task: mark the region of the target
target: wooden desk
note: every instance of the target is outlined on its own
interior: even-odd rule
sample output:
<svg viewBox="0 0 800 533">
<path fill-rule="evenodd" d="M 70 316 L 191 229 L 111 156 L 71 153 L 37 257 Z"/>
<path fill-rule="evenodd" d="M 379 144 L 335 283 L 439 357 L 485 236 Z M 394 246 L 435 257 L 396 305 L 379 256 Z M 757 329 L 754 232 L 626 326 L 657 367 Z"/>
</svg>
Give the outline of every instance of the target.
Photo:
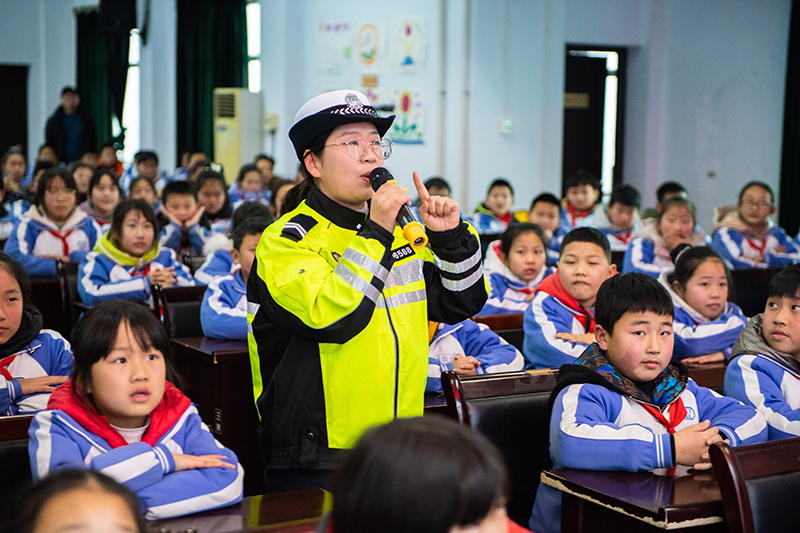
<svg viewBox="0 0 800 533">
<path fill-rule="evenodd" d="M 301 490 L 247 497 L 238 504 L 220 509 L 169 519 L 155 521 L 148 523 L 148 530 L 154 533 L 177 533 L 191 530 L 199 533 L 224 532 L 314 533 L 321 518 L 331 507 L 332 499 L 330 494 L 321 489 L 304 489 Z"/>
<path fill-rule="evenodd" d="M 721 394 L 724 382 L 724 377 L 727 367 L 725 362 L 718 362 L 716 363 L 687 365 L 690 377 L 700 386 L 712 389 Z"/>
<path fill-rule="evenodd" d="M 713 472 L 691 472 L 685 467 L 678 467 L 672 476 L 663 469 L 652 472 L 603 472 L 583 470 L 560 469 L 541 472 L 541 481 L 562 491 L 562 532 L 618 532 L 661 531 L 667 529 L 680 529 L 686 531 L 725 532 L 724 511 L 718 486 Z"/>
</svg>

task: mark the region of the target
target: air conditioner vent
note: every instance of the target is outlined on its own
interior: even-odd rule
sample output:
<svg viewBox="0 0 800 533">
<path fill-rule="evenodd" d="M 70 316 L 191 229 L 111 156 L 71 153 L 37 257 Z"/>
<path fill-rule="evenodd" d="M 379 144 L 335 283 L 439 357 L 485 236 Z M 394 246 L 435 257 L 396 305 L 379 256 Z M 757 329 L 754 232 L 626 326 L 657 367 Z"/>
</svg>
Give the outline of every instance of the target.
<svg viewBox="0 0 800 533">
<path fill-rule="evenodd" d="M 232 94 L 217 94 L 215 97 L 215 102 L 214 111 L 216 117 L 230 117 L 232 118 L 236 116 L 236 95 Z"/>
</svg>

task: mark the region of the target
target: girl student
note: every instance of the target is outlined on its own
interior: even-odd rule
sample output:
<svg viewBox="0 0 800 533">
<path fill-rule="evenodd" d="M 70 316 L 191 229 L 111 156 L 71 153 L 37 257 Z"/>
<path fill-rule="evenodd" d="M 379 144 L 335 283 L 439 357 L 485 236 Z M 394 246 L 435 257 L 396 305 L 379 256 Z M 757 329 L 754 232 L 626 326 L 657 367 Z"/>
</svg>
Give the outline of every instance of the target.
<svg viewBox="0 0 800 533">
<path fill-rule="evenodd" d="M 422 201 L 419 211 L 426 228 L 430 247 L 412 248 L 395 222 L 399 209 L 412 200 L 406 190 L 390 180 L 374 191 L 368 177 L 390 155 L 391 142 L 381 138 L 390 127 L 394 117 L 379 117 L 365 95 L 354 90 L 339 90 L 316 96 L 299 109 L 289 135 L 303 168 L 304 181 L 290 190 L 283 203 L 284 216 L 265 230 L 258 245 L 248 284 L 248 322 L 252 327 L 250 354 L 254 377 L 254 392 L 261 417 L 261 444 L 266 463 L 267 491 L 315 486 L 325 487 L 334 464 L 368 427 L 396 418 L 422 415 L 428 358 L 428 319 L 452 324 L 476 314 L 485 302 L 486 294 L 477 235 L 459 216 L 459 206 L 453 199 L 429 196 L 416 171 L 413 180 Z"/>
<path fill-rule="evenodd" d="M 271 195 L 269 205 L 273 212 L 276 219 L 280 217 L 283 213 L 282 208 L 283 200 L 295 184 L 295 182 L 278 178 L 276 178 L 271 181 L 270 189 L 271 187 Z"/>
<path fill-rule="evenodd" d="M 15 145 L 6 150 L 0 163 L 4 183 L 4 187 L 8 194 L 12 197 L 18 193 L 26 173 L 26 158 L 20 145 Z"/>
<path fill-rule="evenodd" d="M 499 259 L 491 262 L 495 266 L 490 270 L 490 265 L 486 264 L 490 289 L 489 298 L 479 315 L 518 313 L 524 312 L 533 298 L 535 290 L 544 278 L 553 273 L 555 269 L 545 265 L 547 258 L 546 238 L 538 225 L 531 223 L 517 223 L 509 226 L 503 233 L 496 245 L 490 245 L 490 250 L 487 254 L 487 263 L 493 254 Z"/>
<path fill-rule="evenodd" d="M 664 201 L 656 218 L 642 220 L 638 228 L 634 233 L 625 253 L 623 264 L 623 273 L 632 272 L 641 272 L 657 278 L 662 272 L 672 270 L 674 266 L 669 252 L 679 244 L 686 243 L 695 246 L 704 246 L 710 242 L 707 236 L 696 224 L 696 213 L 694 204 L 683 197 L 677 197 Z"/>
<path fill-rule="evenodd" d="M 224 176 L 218 172 L 206 170 L 199 175 L 195 184 L 197 194 L 198 204 L 204 208 L 211 225 L 211 231 L 228 235 L 232 230 L 231 226 L 233 210 L 228 193 Z"/>
<path fill-rule="evenodd" d="M 235 454 L 216 441 L 191 402 L 172 382 L 175 376 L 169 340 L 158 320 L 146 306 L 122 300 L 104 302 L 89 312 L 78 324 L 74 336 L 76 358 L 73 378 L 56 389 L 51 396 L 47 410 L 36 414 L 29 430 L 29 455 L 34 479 L 44 478 L 53 472 L 69 468 L 87 468 L 98 471 L 120 482 L 137 495 L 148 519 L 172 517 L 225 506 L 241 500 L 244 472 Z"/>
<path fill-rule="evenodd" d="M 160 204 L 156 190 L 154 186 L 150 180 L 144 177 L 133 178 L 130 185 L 129 198 L 134 199 L 143 199 L 150 205 L 154 212 L 158 212 Z"/>
<path fill-rule="evenodd" d="M 87 199 L 79 205 L 79 208 L 85 212 L 89 217 L 93 218 L 104 232 L 110 227 L 112 215 L 115 207 L 119 202 L 122 195 L 122 190 L 116 177 L 107 168 L 99 167 L 94 173 L 89 181 L 87 191 Z"/>
<path fill-rule="evenodd" d="M 747 319 L 737 305 L 728 301 L 729 289 L 732 285 L 730 272 L 721 257 L 709 247 L 680 244 L 669 253 L 675 265 L 674 271 L 661 273 L 659 281 L 666 287 L 672 298 L 675 309 L 674 318 L 674 344 L 673 357 L 681 360 L 685 363 L 706 363 L 724 361 L 730 354 L 734 343 L 747 323 Z"/>
<path fill-rule="evenodd" d="M 92 177 L 96 169 L 86 163 L 78 162 L 70 167 L 76 184 L 76 200 L 79 206 L 88 198 L 89 192 L 89 185 Z"/>
<path fill-rule="evenodd" d="M 187 267 L 177 261 L 175 253 L 172 249 L 161 247 L 155 233 L 157 225 L 155 214 L 145 200 L 128 199 L 118 204 L 113 213 L 110 228 L 97 243 L 93 251 L 84 258 L 79 266 L 79 277 L 78 290 L 83 302 L 109 299 L 148 300 L 151 295 L 152 285 L 157 283 L 167 287 L 175 285 L 187 286 L 196 284 Z"/>
<path fill-rule="evenodd" d="M 236 179 L 229 189 L 229 193 L 232 201 L 236 207 L 246 201 L 258 201 L 267 204 L 269 200 L 270 194 L 269 189 L 265 190 L 262 189 L 262 174 L 259 169 L 255 164 L 246 164 L 241 167 Z"/>
<path fill-rule="evenodd" d="M 11 233 L 5 247 L 5 251 L 21 263 L 30 276 L 56 276 L 56 258 L 65 261 L 79 261 L 92 249 L 102 233 L 99 225 L 82 210 L 77 209 L 76 204 L 74 179 L 68 170 L 58 167 L 53 167 L 44 172 L 37 185 L 35 203 L 25 216 L 21 217 Z"/>
<path fill-rule="evenodd" d="M 50 394 L 55 387 L 66 381 L 71 374 L 74 364 L 70 344 L 57 332 L 42 328 L 42 316 L 30 303 L 30 283 L 27 275 L 19 263 L 4 253 L 0 252 L 0 294 L 4 295 L 0 302 L 0 415 L 11 415 L 29 413 L 44 409 Z"/>
</svg>

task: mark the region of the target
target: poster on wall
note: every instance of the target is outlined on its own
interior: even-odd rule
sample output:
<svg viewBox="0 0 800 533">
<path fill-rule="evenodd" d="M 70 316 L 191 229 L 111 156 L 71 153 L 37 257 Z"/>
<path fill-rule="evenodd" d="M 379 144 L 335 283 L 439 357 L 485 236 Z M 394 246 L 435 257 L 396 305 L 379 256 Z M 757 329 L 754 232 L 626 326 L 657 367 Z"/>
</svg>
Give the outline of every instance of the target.
<svg viewBox="0 0 800 533">
<path fill-rule="evenodd" d="M 353 40 L 352 24 L 346 22 L 338 23 L 320 23 L 319 28 L 318 53 L 320 74 L 343 74 L 348 73 L 352 70 Z"/>
<path fill-rule="evenodd" d="M 422 90 L 406 89 L 398 89 L 393 92 L 392 101 L 396 117 L 391 129 L 387 135 L 393 142 L 401 144 L 422 144 L 424 140 L 424 99 Z"/>
<path fill-rule="evenodd" d="M 408 19 L 394 19 L 390 25 L 390 62 L 393 72 L 412 73 L 422 72 L 426 65 L 427 40 L 426 23 L 424 18 L 416 19 L 410 18 Z"/>
<path fill-rule="evenodd" d="M 378 73 L 382 71 L 385 56 L 382 25 L 377 23 L 363 23 L 358 25 L 354 44 L 356 64 L 360 72 L 369 72 Z"/>
</svg>

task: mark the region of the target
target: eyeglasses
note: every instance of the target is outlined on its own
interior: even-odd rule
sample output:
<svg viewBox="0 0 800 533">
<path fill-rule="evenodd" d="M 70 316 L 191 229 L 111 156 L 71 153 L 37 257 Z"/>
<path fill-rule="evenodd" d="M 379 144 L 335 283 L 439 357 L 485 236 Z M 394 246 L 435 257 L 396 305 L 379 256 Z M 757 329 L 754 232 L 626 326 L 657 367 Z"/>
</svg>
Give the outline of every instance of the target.
<svg viewBox="0 0 800 533">
<path fill-rule="evenodd" d="M 65 196 L 74 195 L 76 191 L 70 187 L 65 189 L 48 189 L 44 192 L 47 195 L 59 197 L 57 196 Z"/>
<path fill-rule="evenodd" d="M 324 145 L 327 147 L 346 146 L 348 155 L 355 161 L 361 161 L 367 154 L 368 147 L 377 157 L 385 160 L 391 156 L 393 142 L 388 139 L 382 139 L 371 142 L 369 142 L 362 138 L 336 144 Z"/>
<path fill-rule="evenodd" d="M 753 202 L 755 201 L 748 199 L 742 200 L 742 205 L 749 208 L 754 207 L 760 209 L 771 208 L 773 204 L 766 202 L 762 201 L 758 202 Z"/>
</svg>

